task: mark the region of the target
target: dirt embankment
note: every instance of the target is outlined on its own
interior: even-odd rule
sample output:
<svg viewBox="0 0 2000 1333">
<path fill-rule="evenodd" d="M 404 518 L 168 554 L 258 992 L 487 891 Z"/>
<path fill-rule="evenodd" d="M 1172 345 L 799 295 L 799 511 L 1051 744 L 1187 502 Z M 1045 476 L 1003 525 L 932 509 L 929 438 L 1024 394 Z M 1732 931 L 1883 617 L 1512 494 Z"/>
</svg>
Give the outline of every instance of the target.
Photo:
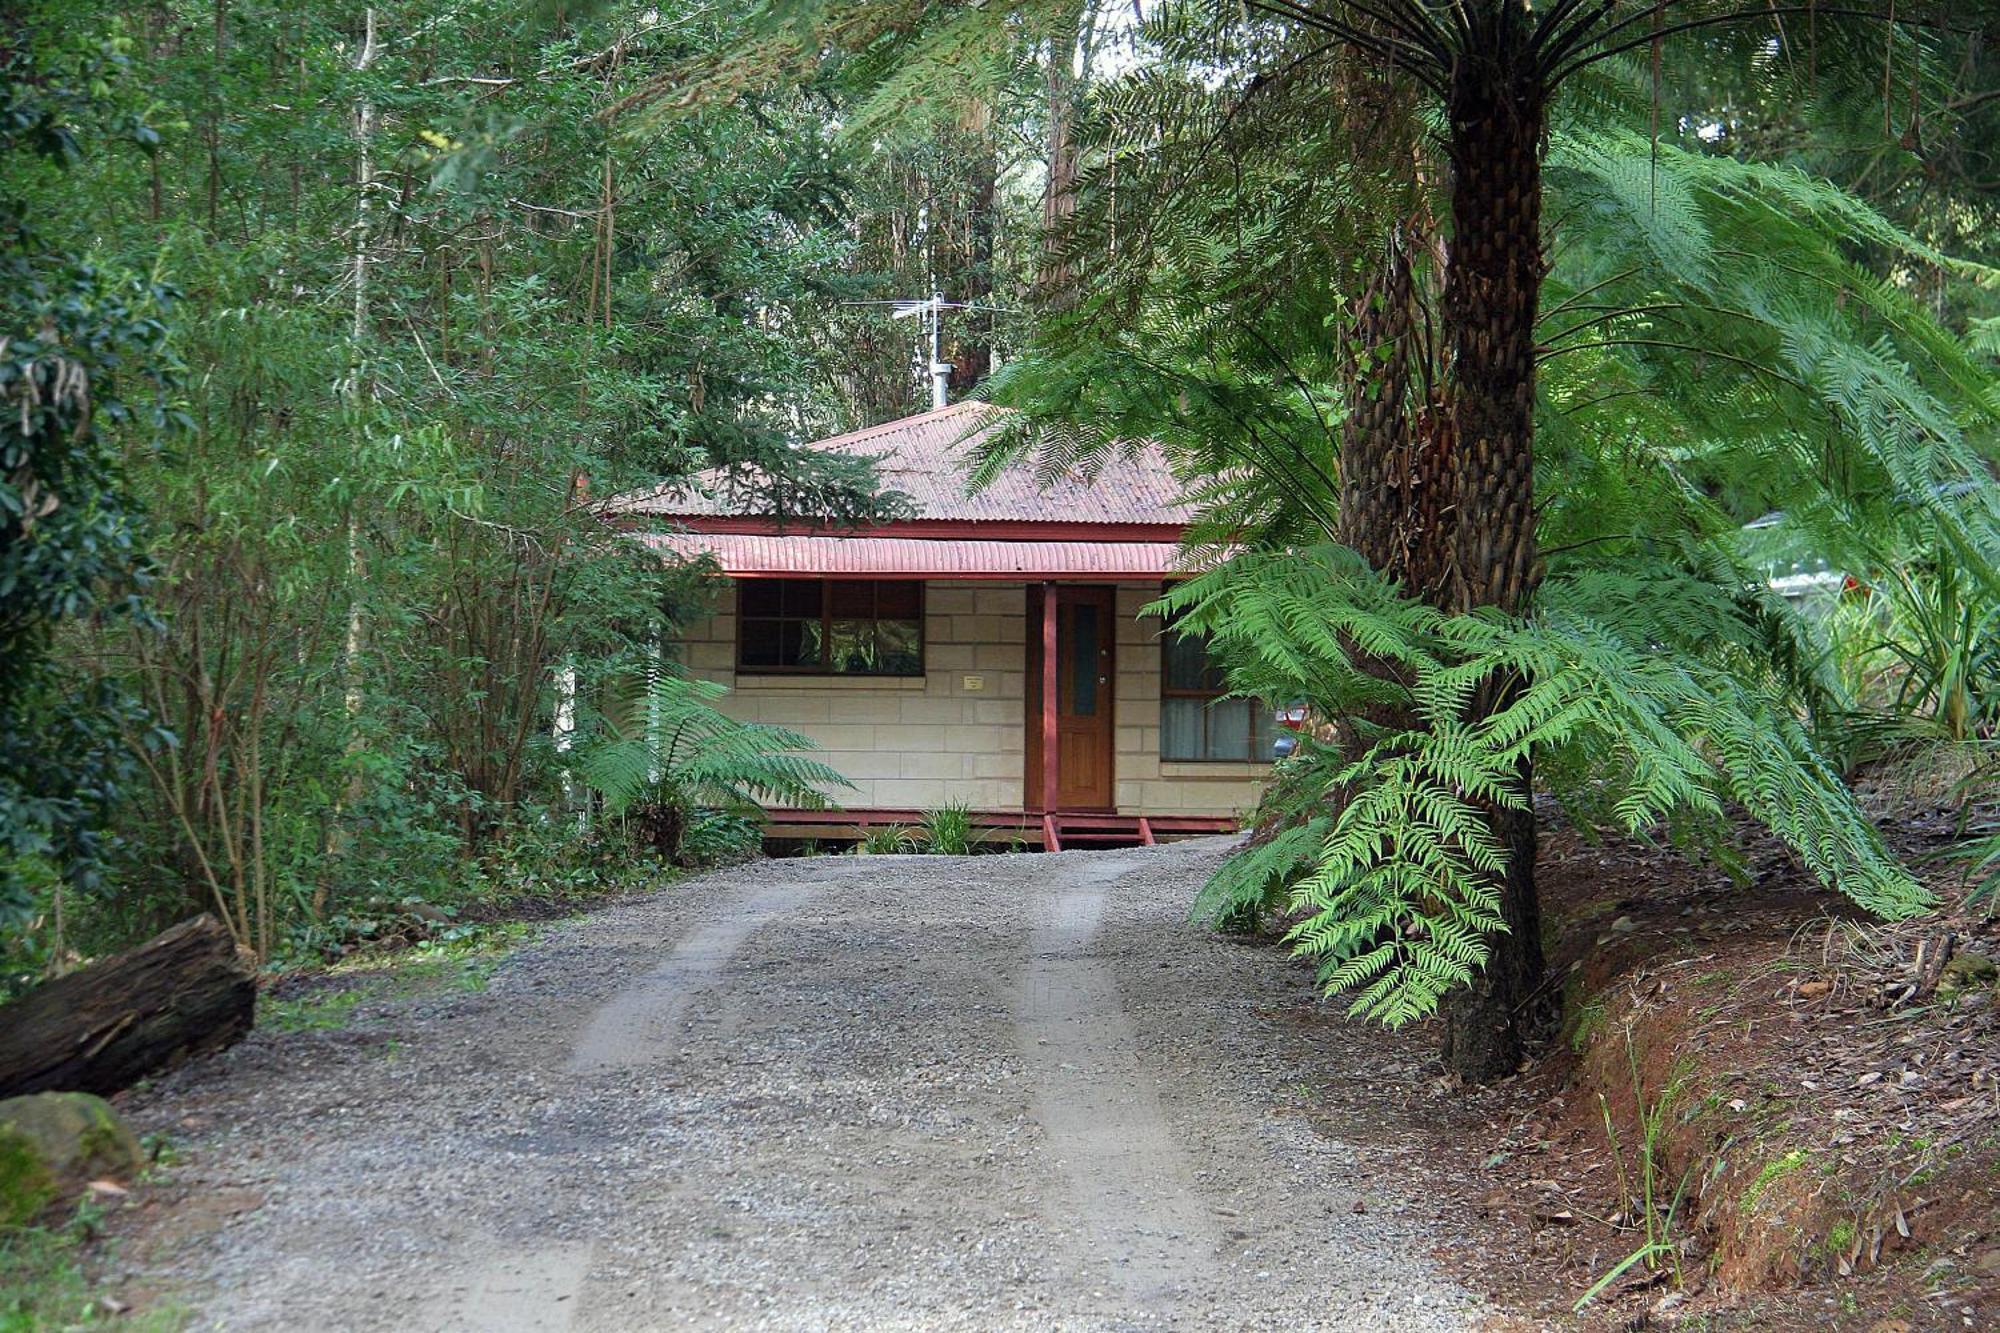
<svg viewBox="0 0 2000 1333">
<path fill-rule="evenodd" d="M 1816 889 L 1777 845 L 1753 845 L 1747 887 L 1654 848 L 1592 845 L 1560 832 L 1545 847 L 1541 872 L 1565 1017 L 1558 1043 L 1528 1075 L 1472 1100 L 1466 1131 L 1488 1130 L 1474 1180 L 1460 1189 L 1469 1209 L 1530 1263 L 1495 1282 L 1518 1293 L 1537 1291 L 1551 1318 L 1630 1259 L 1583 1312 L 1583 1323 L 1608 1327 L 1668 1327 L 1685 1320 L 1748 1320 L 1742 1327 L 1896 1330 L 2000 1327 L 2000 995 L 1987 961 L 2000 957 L 2000 923 L 1963 910 L 1893 927 L 1865 921 Z M 1895 837 L 1914 858 L 1945 837 L 1949 822 L 1935 813 L 1902 820 Z"/>
</svg>

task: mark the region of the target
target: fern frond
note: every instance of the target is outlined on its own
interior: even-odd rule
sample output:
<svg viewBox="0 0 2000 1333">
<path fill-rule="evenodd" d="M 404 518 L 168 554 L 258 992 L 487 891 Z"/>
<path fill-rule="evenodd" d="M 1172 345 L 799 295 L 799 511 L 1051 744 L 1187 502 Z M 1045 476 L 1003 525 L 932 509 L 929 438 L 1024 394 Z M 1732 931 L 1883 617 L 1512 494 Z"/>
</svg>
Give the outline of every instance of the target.
<svg viewBox="0 0 2000 1333">
<path fill-rule="evenodd" d="M 1290 553 L 1250 552 L 1168 593 L 1158 605 L 1208 633 L 1237 690 L 1310 701 L 1330 716 L 1370 696 L 1352 687 L 1362 637 L 1408 675 L 1398 698 L 1423 725 L 1382 733 L 1364 754 L 1346 758 L 1311 746 L 1299 755 L 1321 791 L 1345 793 L 1337 816 L 1302 824 L 1226 866 L 1211 882 L 1205 903 L 1266 890 L 1277 867 L 1293 877 L 1290 904 L 1301 917 L 1286 936 L 1296 951 L 1319 960 L 1327 989 L 1348 992 L 1353 1013 L 1394 1025 L 1425 1015 L 1485 962 L 1487 937 L 1503 928 L 1495 888 L 1506 861 L 1489 812 L 1522 803 L 1517 774 L 1527 758 L 1595 791 L 1591 807 L 1608 811 L 1627 832 L 1643 835 L 1656 826 L 1713 827 L 1726 806 L 1737 805 L 1783 840 L 1825 885 L 1881 916 L 1904 916 L 1929 904 L 1926 891 L 1897 864 L 1801 721 L 1805 686 L 1771 649 L 1775 609 L 1720 561 L 1585 571 L 1548 580 L 1530 617 L 1448 616 L 1400 596 L 1346 552 L 1325 549 Z M 1469 701 L 1482 693 L 1505 703 L 1473 721 Z"/>
<path fill-rule="evenodd" d="M 806 756 L 818 746 L 809 736 L 786 728 L 732 718 L 715 706 L 729 691 L 719 683 L 662 671 L 650 680 L 630 735 L 612 731 L 579 748 L 577 775 L 603 798 L 607 813 L 615 816 L 645 798 L 679 806 L 741 807 L 776 801 L 807 809 L 828 806 L 828 792 L 853 785 L 830 766 Z"/>
</svg>

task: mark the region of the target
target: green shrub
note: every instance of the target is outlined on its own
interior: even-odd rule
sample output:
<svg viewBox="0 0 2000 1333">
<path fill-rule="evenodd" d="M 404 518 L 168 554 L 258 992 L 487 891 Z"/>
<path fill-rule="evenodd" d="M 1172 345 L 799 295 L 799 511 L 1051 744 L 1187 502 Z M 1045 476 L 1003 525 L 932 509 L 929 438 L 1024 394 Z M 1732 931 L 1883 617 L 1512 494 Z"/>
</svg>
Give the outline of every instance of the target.
<svg viewBox="0 0 2000 1333">
<path fill-rule="evenodd" d="M 703 810 L 693 814 L 683 833 L 680 859 L 683 864 L 691 866 L 710 866 L 734 863 L 754 856 L 762 845 L 763 827 L 756 818 L 738 812 Z"/>
<path fill-rule="evenodd" d="M 903 826 L 886 826 L 866 830 L 857 847 L 861 853 L 875 855 L 904 854 L 916 851 L 920 845 L 917 833 Z"/>
<path fill-rule="evenodd" d="M 943 855 L 968 855 L 974 851 L 972 822 L 969 807 L 966 803 L 953 801 L 924 813 L 921 827 L 923 841 L 929 853 Z"/>
<path fill-rule="evenodd" d="M 624 734 L 607 719 L 605 734 L 582 750 L 578 771 L 583 781 L 602 796 L 607 816 L 628 816 L 638 838 L 670 861 L 682 861 L 687 830 L 706 807 L 746 815 L 761 801 L 774 800 L 805 808 L 823 808 L 829 804 L 823 789 L 852 786 L 832 768 L 805 755 L 818 747 L 809 737 L 782 727 L 739 721 L 714 706 L 728 691 L 726 686 L 664 672 L 651 681 L 632 735 Z"/>
</svg>

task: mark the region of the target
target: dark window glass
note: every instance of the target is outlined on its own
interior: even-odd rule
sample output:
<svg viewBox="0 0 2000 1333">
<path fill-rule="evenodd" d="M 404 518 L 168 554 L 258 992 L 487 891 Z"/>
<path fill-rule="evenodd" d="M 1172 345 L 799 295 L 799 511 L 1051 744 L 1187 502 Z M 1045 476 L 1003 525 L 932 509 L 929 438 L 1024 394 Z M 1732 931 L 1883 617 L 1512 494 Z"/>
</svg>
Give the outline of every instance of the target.
<svg viewBox="0 0 2000 1333">
<path fill-rule="evenodd" d="M 1210 662 L 1203 639 L 1190 635 L 1185 636 L 1169 631 L 1164 637 L 1163 685 L 1169 689 L 1212 694 L 1221 693 L 1225 685 L 1221 669 Z"/>
<path fill-rule="evenodd" d="M 834 582 L 828 590 L 827 601 L 830 608 L 829 614 L 836 618 L 873 618 L 876 613 L 877 592 L 874 584 L 860 581 Z"/>
<path fill-rule="evenodd" d="M 1074 659 L 1074 681 L 1071 714 L 1081 717 L 1095 716 L 1096 708 L 1099 647 L 1098 642 L 1097 606 L 1079 603 L 1073 609 Z"/>
<path fill-rule="evenodd" d="M 783 659 L 780 649 L 780 622 L 776 620 L 746 618 L 740 624 L 740 658 L 742 665 L 768 667 L 782 665 Z"/>
<path fill-rule="evenodd" d="M 916 676 L 922 674 L 922 583 L 914 580 L 740 580 L 738 665 L 744 669 L 812 673 Z"/>
<path fill-rule="evenodd" d="M 787 664 L 800 667 L 818 666 L 823 660 L 823 626 L 817 621 L 788 620 L 783 622 L 783 654 Z"/>
<path fill-rule="evenodd" d="M 784 614 L 790 617 L 817 617 L 821 615 L 824 597 L 825 583 L 820 580 L 785 580 L 781 582 L 784 604 Z"/>
<path fill-rule="evenodd" d="M 923 603 L 923 585 L 916 581 L 882 581 L 874 584 L 877 594 L 876 614 L 880 619 L 914 621 L 921 619 Z"/>
<path fill-rule="evenodd" d="M 1227 683 L 1219 665 L 1211 661 L 1203 639 L 1193 635 L 1179 635 L 1170 628 L 1162 636 L 1161 756 L 1167 761 L 1270 761 L 1275 725 L 1272 710 L 1264 701 L 1226 697 Z"/>
</svg>

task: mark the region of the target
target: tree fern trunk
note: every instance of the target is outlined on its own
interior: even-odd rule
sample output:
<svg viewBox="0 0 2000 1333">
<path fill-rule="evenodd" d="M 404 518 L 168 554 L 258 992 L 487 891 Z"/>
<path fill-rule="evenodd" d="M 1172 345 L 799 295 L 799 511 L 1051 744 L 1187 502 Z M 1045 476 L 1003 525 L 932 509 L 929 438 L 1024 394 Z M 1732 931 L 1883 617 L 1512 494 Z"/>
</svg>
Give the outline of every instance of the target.
<svg viewBox="0 0 2000 1333">
<path fill-rule="evenodd" d="M 1344 377 L 1357 397 L 1342 425 L 1340 448 L 1340 540 L 1412 595 L 1441 606 L 1450 565 L 1450 420 L 1430 401 L 1428 368 L 1412 364 L 1422 356 L 1413 333 L 1417 306 L 1409 238 L 1401 236 L 1386 255 L 1381 275 L 1356 299 L 1354 321 L 1342 344 L 1350 349 Z"/>
<path fill-rule="evenodd" d="M 1351 349 L 1344 368 L 1355 401 L 1342 424 L 1340 447 L 1340 540 L 1365 558 L 1373 569 L 1402 581 L 1409 501 L 1402 482 L 1411 434 L 1408 399 L 1411 271 L 1408 256 L 1398 244 L 1387 253 L 1381 275 L 1355 299 L 1353 325 L 1342 345 Z"/>
<path fill-rule="evenodd" d="M 1454 441 L 1451 610 L 1526 608 L 1539 577 L 1533 486 L 1534 336 L 1543 263 L 1540 240 L 1541 174 L 1547 93 L 1530 49 L 1532 17 L 1522 0 L 1492 0 L 1474 9 L 1482 31 L 1454 72 L 1447 106 L 1453 173 L 1453 236 L 1447 263 L 1444 312 L 1452 334 L 1451 403 Z M 1488 817 L 1508 851 L 1508 868 L 1496 886 L 1507 930 L 1490 938 L 1491 958 L 1470 988 L 1447 1003 L 1446 1064 L 1465 1078 L 1486 1081 L 1509 1073 L 1520 1061 L 1528 1000 L 1541 982 L 1544 967 L 1534 873 L 1536 842 L 1532 811 L 1491 808 Z M 1474 702 L 1481 716 L 1503 707 L 1521 683 L 1511 681 Z M 1518 773 L 1518 796 L 1531 798 L 1533 773 L 1525 762 Z"/>
<path fill-rule="evenodd" d="M 1443 575 L 1450 567 L 1450 477 L 1449 421 L 1429 403 L 1430 366 L 1415 364 L 1423 353 L 1415 334 L 1418 318 L 1409 237 L 1398 237 L 1386 253 L 1381 270 L 1353 302 L 1351 321 L 1339 341 L 1346 354 L 1342 375 L 1354 399 L 1342 423 L 1339 447 L 1339 539 L 1411 596 L 1442 605 Z M 1386 702 L 1361 707 L 1331 723 L 1342 753 L 1363 754 L 1377 735 L 1418 725 L 1410 709 Z M 1401 676 L 1397 665 L 1371 655 L 1350 639 L 1346 647 L 1357 667 L 1380 680 L 1395 681 Z M 1355 793 L 1345 789 L 1333 795 L 1334 805 L 1344 804 Z"/>
</svg>

